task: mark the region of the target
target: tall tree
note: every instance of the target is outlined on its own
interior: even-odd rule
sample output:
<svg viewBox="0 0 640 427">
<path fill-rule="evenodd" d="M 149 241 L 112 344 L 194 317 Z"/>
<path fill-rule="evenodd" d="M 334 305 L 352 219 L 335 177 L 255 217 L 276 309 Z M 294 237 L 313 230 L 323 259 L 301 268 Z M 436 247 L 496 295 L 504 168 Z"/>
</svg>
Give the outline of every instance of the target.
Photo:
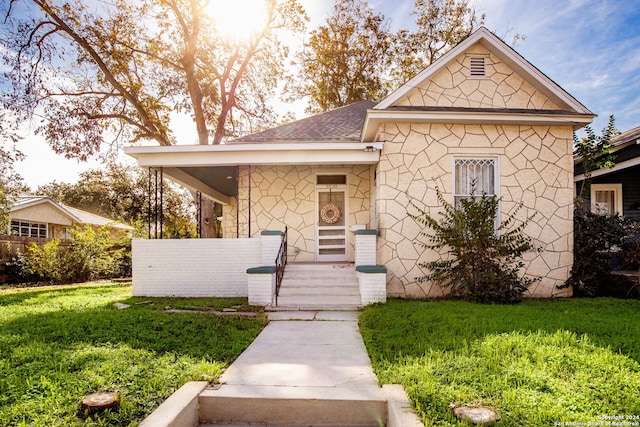
<svg viewBox="0 0 640 427">
<path fill-rule="evenodd" d="M 9 224 L 9 218 L 8 214 L 10 209 L 18 197 L 20 192 L 26 190 L 26 186 L 23 182 L 22 178 L 16 171 L 14 167 L 15 163 L 23 158 L 23 154 L 16 148 L 17 136 L 12 130 L 9 121 L 5 119 L 6 113 L 0 116 L 0 234 L 5 234 Z"/>
<path fill-rule="evenodd" d="M 161 145 L 174 145 L 180 132 L 171 121 L 175 114 L 187 114 L 192 117 L 199 144 L 219 144 L 223 139 L 273 119 L 273 113 L 267 101 L 273 93 L 288 49 L 278 41 L 278 30 L 302 30 L 306 16 L 296 0 L 264 0 L 264 17 L 260 26 L 242 38 L 229 37 L 220 32 L 213 17 L 222 3 L 217 0 L 118 0 L 90 3 L 83 0 L 11 0 L 0 7 L 6 16 L 2 27 L 3 59 L 7 67 L 2 76 L 12 84 L 3 94 L 4 106 L 14 111 L 24 119 L 33 119 L 37 115 L 45 117 L 36 131 L 43 135 L 54 150 L 69 157 L 84 159 L 97 153 L 103 144 L 118 145 L 124 141 L 152 141 Z"/>
<path fill-rule="evenodd" d="M 334 6 L 332 14 L 323 25 L 312 31 L 309 41 L 298 55 L 300 70 L 296 83 L 290 84 L 289 90 L 295 98 L 302 96 L 309 96 L 308 112 L 314 113 L 322 112 L 363 100 L 379 100 L 386 94 L 384 71 L 389 59 L 388 54 L 392 39 L 387 19 L 381 14 L 376 14 L 365 0 L 338 0 Z"/>
<path fill-rule="evenodd" d="M 314 113 L 325 111 L 366 99 L 379 100 L 427 66 L 474 31 L 482 23 L 484 16 L 479 16 L 470 5 L 470 0 L 416 0 L 412 13 L 415 17 L 415 27 L 412 31 L 403 29 L 393 34 L 389 28 L 389 21 L 381 14 L 376 14 L 364 0 L 336 0 L 332 14 L 325 23 L 311 33 L 309 41 L 296 57 L 301 69 L 296 82 L 287 86 L 292 98 L 309 97 L 307 112 Z"/>
<path fill-rule="evenodd" d="M 467 38 L 478 26 L 483 24 L 485 15 L 478 15 L 468 0 L 416 0 L 412 13 L 415 17 L 416 26 L 414 31 L 404 29 L 399 31 L 396 35 L 394 58 L 393 78 L 396 84 L 401 84 L 413 77 L 457 44 Z"/>
<path fill-rule="evenodd" d="M 585 189 L 590 186 L 592 173 L 598 169 L 607 168 L 613 168 L 615 165 L 615 154 L 611 152 L 611 139 L 620 133 L 615 127 L 615 119 L 614 115 L 610 115 L 608 125 L 601 130 L 601 135 L 597 135 L 589 124 L 585 127 L 586 137 L 579 138 L 574 132 L 573 138 L 574 142 L 574 152 L 577 157 L 581 159 L 584 177 L 580 187 L 579 199 L 583 199 Z"/>
</svg>

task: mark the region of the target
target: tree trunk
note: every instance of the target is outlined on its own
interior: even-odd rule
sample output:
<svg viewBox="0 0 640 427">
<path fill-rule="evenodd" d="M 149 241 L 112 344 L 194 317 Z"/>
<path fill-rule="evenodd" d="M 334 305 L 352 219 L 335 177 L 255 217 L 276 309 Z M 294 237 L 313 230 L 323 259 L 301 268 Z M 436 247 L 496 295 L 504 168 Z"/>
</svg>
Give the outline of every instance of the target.
<svg viewBox="0 0 640 427">
<path fill-rule="evenodd" d="M 221 205 L 207 198 L 202 198 L 201 209 L 201 237 L 206 238 L 221 238 L 222 236 L 221 223 L 216 219 L 220 214 Z"/>
</svg>

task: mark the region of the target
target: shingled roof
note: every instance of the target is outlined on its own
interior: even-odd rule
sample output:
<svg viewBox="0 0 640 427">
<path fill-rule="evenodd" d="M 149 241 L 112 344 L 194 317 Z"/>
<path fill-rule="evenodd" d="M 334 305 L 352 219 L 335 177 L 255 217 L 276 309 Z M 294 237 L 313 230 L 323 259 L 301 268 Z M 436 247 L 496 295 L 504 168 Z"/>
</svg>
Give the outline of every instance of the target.
<svg viewBox="0 0 640 427">
<path fill-rule="evenodd" d="M 240 143 L 265 143 L 308 142 L 349 142 L 360 141 L 361 133 L 367 111 L 377 104 L 371 101 L 361 101 L 356 103 L 280 126 L 233 140 L 229 144 Z"/>
<path fill-rule="evenodd" d="M 117 221 L 94 214 L 56 202 L 49 197 L 45 196 L 21 195 L 15 204 L 11 207 L 10 212 L 15 212 L 35 205 L 44 204 L 49 204 L 69 217 L 74 221 L 80 224 L 85 224 L 97 226 L 105 226 L 132 231 L 135 229 L 130 226 Z"/>
<path fill-rule="evenodd" d="M 611 139 L 611 145 L 614 147 L 622 145 L 634 141 L 640 141 L 640 126 L 632 129 L 624 132 L 616 136 Z"/>
</svg>

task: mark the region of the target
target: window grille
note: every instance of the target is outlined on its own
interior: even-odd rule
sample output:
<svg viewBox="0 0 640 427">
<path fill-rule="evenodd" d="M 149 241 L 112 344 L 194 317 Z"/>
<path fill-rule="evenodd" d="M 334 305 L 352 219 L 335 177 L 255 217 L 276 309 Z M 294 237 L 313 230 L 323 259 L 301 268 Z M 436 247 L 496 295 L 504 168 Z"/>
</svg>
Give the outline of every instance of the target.
<svg viewBox="0 0 640 427">
<path fill-rule="evenodd" d="M 454 205 L 458 208 L 461 200 L 473 197 L 479 197 L 484 194 L 488 196 L 496 196 L 496 159 L 490 158 L 462 158 L 460 159 L 455 159 L 454 178 Z M 495 224 L 494 226 L 497 231 L 499 225 L 499 209 L 496 213 Z"/>
<path fill-rule="evenodd" d="M 483 194 L 491 195 L 495 195 L 495 159 L 486 158 L 484 159 L 455 159 L 455 195 L 456 201 L 460 198 L 475 196 L 479 196 Z"/>
</svg>

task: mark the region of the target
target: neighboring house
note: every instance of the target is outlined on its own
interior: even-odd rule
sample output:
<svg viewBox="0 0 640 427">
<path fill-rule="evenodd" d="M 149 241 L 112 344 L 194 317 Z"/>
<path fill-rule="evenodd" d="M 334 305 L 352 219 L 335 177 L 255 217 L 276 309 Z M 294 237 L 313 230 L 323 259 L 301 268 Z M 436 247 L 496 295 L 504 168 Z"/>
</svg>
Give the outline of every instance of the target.
<svg viewBox="0 0 640 427">
<path fill-rule="evenodd" d="M 288 230 L 288 262 L 353 262 L 357 254 L 354 231 L 363 228 L 377 230 L 374 260 L 387 269 L 387 295 L 410 298 L 442 296 L 441 288 L 431 283 L 418 283 L 416 278 L 425 274 L 417 264 L 440 256 L 415 244 L 423 228 L 408 216 L 410 199 L 436 218 L 441 208 L 436 198 L 437 187 L 450 202 L 469 195 L 471 181 L 477 182 L 477 190 L 502 197 L 500 213 L 505 216 L 522 203 L 521 219 L 535 215 L 525 232 L 544 250 L 526 255 L 524 273 L 541 279 L 530 290 L 531 296 L 548 297 L 570 293 L 556 288 L 568 278 L 573 258 L 573 132 L 591 122 L 594 114 L 487 29 L 481 28 L 378 104 L 365 101 L 242 138 L 223 145 L 207 146 L 129 147 L 125 151 L 145 167 L 162 168 L 165 176 L 223 204 L 224 237 L 253 240 L 266 230 Z M 226 248 L 213 253 L 185 258 L 194 274 L 189 280 L 204 288 L 207 274 L 219 263 L 230 265 L 237 259 L 254 257 L 253 249 L 242 256 Z M 153 270 L 163 268 L 146 255 L 149 245 L 137 252 L 134 245 L 134 288 Z M 177 256 L 186 252 L 186 242 L 163 243 L 161 251 Z M 168 278 L 158 273 L 156 284 Z M 162 262 L 171 262 L 171 255 L 165 255 Z M 136 256 L 143 260 L 136 271 Z M 181 286 L 199 286 L 183 281 Z"/>
<path fill-rule="evenodd" d="M 636 127 L 611 139 L 612 151 L 615 155 L 615 166 L 610 169 L 601 169 L 591 172 L 591 185 L 585 185 L 584 169 L 580 158 L 575 158 L 575 173 L 574 180 L 576 188 L 576 197 L 581 195 L 593 212 L 614 214 L 618 213 L 626 217 L 640 216 L 640 127 Z"/>
<path fill-rule="evenodd" d="M 36 238 L 50 238 L 65 239 L 69 238 L 69 230 L 75 226 L 89 225 L 96 227 L 108 226 L 114 232 L 122 232 L 129 233 L 135 230 L 129 226 L 116 221 L 58 203 L 48 197 L 40 196 L 21 196 L 9 211 L 10 225 L 9 235 Z"/>
</svg>

